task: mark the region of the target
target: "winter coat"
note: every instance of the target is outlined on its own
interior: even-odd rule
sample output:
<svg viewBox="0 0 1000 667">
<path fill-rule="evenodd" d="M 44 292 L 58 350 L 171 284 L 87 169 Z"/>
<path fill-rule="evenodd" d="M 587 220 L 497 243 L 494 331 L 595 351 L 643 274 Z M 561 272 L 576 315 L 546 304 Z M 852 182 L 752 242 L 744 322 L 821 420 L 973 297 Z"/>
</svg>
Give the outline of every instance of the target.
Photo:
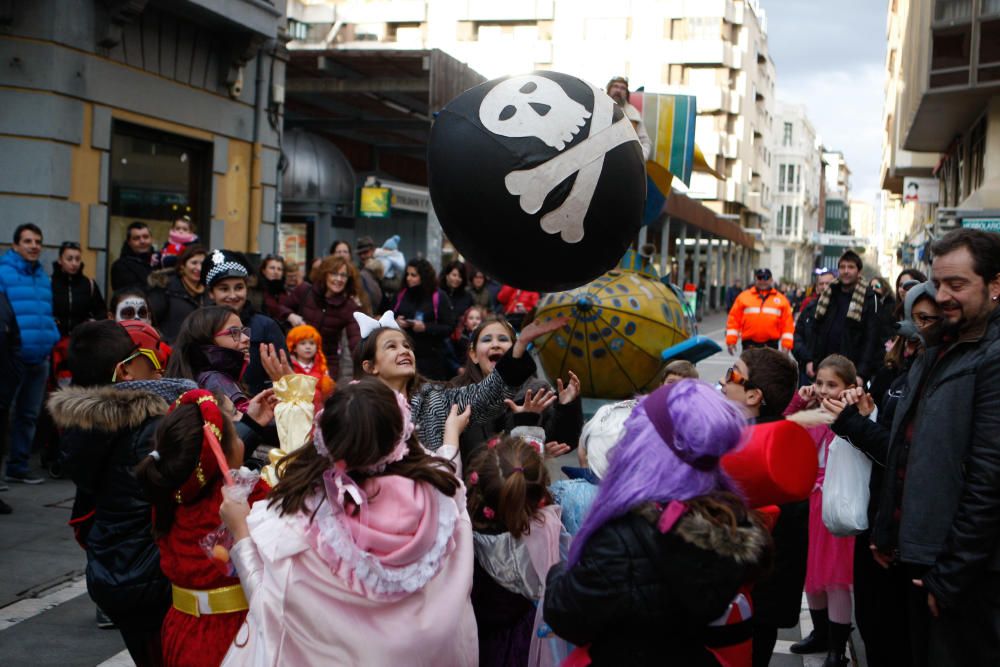
<svg viewBox="0 0 1000 667">
<path fill-rule="evenodd" d="M 477 290 L 470 285 L 465 289 L 472 299 L 473 305 L 481 306 L 491 312 L 497 308 L 497 295 L 499 292 L 500 286 L 496 283 L 487 282 L 483 287 Z"/>
<path fill-rule="evenodd" d="M 874 291 L 869 287 L 866 292 L 860 321 L 847 318 L 843 325 L 840 352 L 854 363 L 860 376 L 866 380 L 870 379 L 881 364 L 883 350 L 879 346 L 879 308 Z M 816 317 L 812 339 L 811 359 L 817 363 L 830 354 L 829 338 L 833 320 L 832 306 L 825 314 L 823 318 Z M 829 290 L 841 289 L 838 281 L 830 285 Z M 838 312 L 837 317 L 846 318 L 846 313 Z"/>
<path fill-rule="evenodd" d="M 425 377 L 436 380 L 444 380 L 450 378 L 447 368 L 446 355 L 446 343 L 455 326 L 455 313 L 450 300 L 442 290 L 436 290 L 436 298 L 424 295 L 420 290 L 404 289 L 397 297 L 395 314 L 409 320 L 422 319 L 426 328 L 424 332 L 416 332 L 412 328 L 407 330 L 414 342 L 414 349 L 419 373 Z"/>
<path fill-rule="evenodd" d="M 964 333 L 958 340 L 930 348 L 914 362 L 898 400 L 890 436 L 885 483 L 882 490 L 872 539 L 881 550 L 898 549 L 901 561 L 931 568 L 922 581 L 943 608 L 954 608 L 977 587 L 987 572 L 1000 572 L 1000 530 L 996 520 L 1000 515 L 1000 461 L 996 436 L 1000 431 L 1000 308 L 995 308 L 982 326 Z M 894 534 L 893 516 L 900 483 L 902 500 L 898 534 Z M 897 474 L 905 457 L 905 480 Z M 906 452 L 907 433 L 913 434 Z"/>
<path fill-rule="evenodd" d="M 39 262 L 29 262 L 12 249 L 0 256 L 0 292 L 5 293 L 15 315 L 21 338 L 20 360 L 26 365 L 36 365 L 46 360 L 60 336 L 53 314 L 51 281 Z"/>
<path fill-rule="evenodd" d="M 455 317 L 456 323 L 460 320 L 468 309 L 474 305 L 472 296 L 465 287 L 452 290 L 445 287 L 441 289 L 448 297 L 451 302 Z"/>
<path fill-rule="evenodd" d="M 0 377 L 4 378 L 4 382 L 0 383 L 0 411 L 9 409 L 19 382 L 22 365 L 20 358 L 20 334 L 15 314 L 5 294 L 0 291 Z"/>
<path fill-rule="evenodd" d="M 279 310 L 282 319 L 287 319 L 288 315 L 294 313 L 299 315 L 310 325 L 318 329 L 323 341 L 323 352 L 327 359 L 330 376 L 335 379 L 339 374 L 339 345 L 342 331 L 346 331 L 350 350 L 355 350 L 360 341 L 360 330 L 352 314 L 360 310 L 357 300 L 345 294 L 330 296 L 325 295 L 325 285 L 321 286 L 304 283 L 296 287 L 290 295 L 283 301 Z"/>
<path fill-rule="evenodd" d="M 541 295 L 537 292 L 522 290 L 505 284 L 499 291 L 497 299 L 501 306 L 504 313 L 508 315 L 515 314 L 516 306 L 519 304 L 523 305 L 525 313 L 530 313 L 536 306 Z"/>
<path fill-rule="evenodd" d="M 579 398 L 565 405 L 556 401 L 541 413 L 525 413 L 515 414 L 509 409 L 505 408 L 501 416 L 489 423 L 470 424 L 462 434 L 460 440 L 460 446 L 463 462 L 469 463 L 475 454 L 496 434 L 510 431 L 517 426 L 541 426 L 545 431 L 545 440 L 564 443 L 575 449 L 578 444 L 583 425 L 582 401 Z M 552 386 L 543 380 L 531 379 L 520 387 L 512 400 L 522 406 L 528 389 L 535 393 Z"/>
<path fill-rule="evenodd" d="M 810 362 L 814 362 L 812 355 L 812 349 L 815 332 L 815 315 L 818 299 L 812 299 L 802 307 L 794 326 L 794 335 L 792 352 L 799 365 L 801 374 L 805 374 L 805 366 Z"/>
<path fill-rule="evenodd" d="M 453 446 L 458 443 L 443 443 L 444 426 L 452 405 L 457 405 L 460 412 L 471 405 L 470 427 L 479 424 L 490 424 L 500 417 L 506 409 L 504 399 L 513 398 L 520 387 L 534 374 L 536 366 L 529 354 L 516 359 L 509 350 L 497 363 L 493 373 L 480 382 L 460 387 L 449 387 L 439 383 L 425 382 L 409 394 L 411 414 L 411 419 L 416 426 L 416 433 L 421 444 L 434 453 L 445 444 Z"/>
<path fill-rule="evenodd" d="M 84 275 L 82 263 L 79 272 L 74 275 L 66 274 L 57 262 L 53 262 L 52 285 L 52 305 L 60 335 L 64 337 L 69 335 L 77 325 L 87 321 L 107 319 L 108 309 L 99 288 L 94 280 Z"/>
<path fill-rule="evenodd" d="M 256 311 L 248 301 L 240 314 L 243 325 L 251 328 L 250 340 L 250 360 L 242 379 L 251 397 L 272 386 L 272 382 L 263 367 L 260 358 L 260 343 L 273 344 L 276 353 L 283 350 L 287 354 L 286 337 L 275 320 Z"/>
<path fill-rule="evenodd" d="M 136 287 L 145 291 L 148 287 L 148 279 L 154 269 L 158 268 L 155 264 L 155 254 L 151 252 L 140 255 L 133 252 L 126 242 L 122 247 L 121 255 L 111 266 L 111 290 L 115 291 L 128 287 Z"/>
<path fill-rule="evenodd" d="M 167 413 L 169 405 L 185 391 L 196 388 L 192 381 L 172 379 L 87 388 L 71 387 L 55 392 L 49 400 L 48 406 L 56 425 L 63 429 L 61 441 L 64 468 L 77 486 L 74 522 L 85 518 L 89 507 L 93 518 L 81 536 L 87 555 L 87 585 L 90 596 L 113 619 L 128 619 L 130 623 L 158 630 L 171 601 L 170 585 L 160 570 L 159 551 L 152 536 L 152 508 L 134 474 L 134 469 L 153 449 L 152 437 L 160 418 Z"/>
<path fill-rule="evenodd" d="M 558 565 L 549 572 L 544 602 L 544 620 L 557 635 L 579 646 L 590 644 L 589 652 L 593 666 L 610 665 L 682 665 L 686 667 L 720 664 L 704 646 L 711 640 L 710 624 L 723 616 L 743 585 L 752 580 L 767 557 L 770 542 L 765 529 L 749 520 L 746 510 L 731 499 L 740 522 L 735 534 L 691 507 L 671 526 L 657 527 L 665 510 L 651 502 L 600 527 L 587 541 L 577 563 L 568 568 Z"/>
<path fill-rule="evenodd" d="M 165 269 L 151 272 L 148 281 L 148 295 L 147 300 L 153 316 L 153 322 L 159 330 L 164 341 L 171 344 L 176 339 L 183 322 L 190 313 L 210 303 L 207 290 L 200 294 L 192 295 L 185 287 L 175 269 Z"/>
</svg>

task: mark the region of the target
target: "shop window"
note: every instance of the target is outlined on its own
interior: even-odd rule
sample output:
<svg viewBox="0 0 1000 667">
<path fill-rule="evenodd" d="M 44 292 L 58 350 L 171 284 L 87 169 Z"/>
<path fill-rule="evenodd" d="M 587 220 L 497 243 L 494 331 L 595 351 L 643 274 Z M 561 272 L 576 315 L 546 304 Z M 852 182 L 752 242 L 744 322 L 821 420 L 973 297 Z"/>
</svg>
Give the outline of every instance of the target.
<svg viewBox="0 0 1000 667">
<path fill-rule="evenodd" d="M 110 213 L 108 229 L 108 266 L 120 256 L 127 226 L 134 221 L 142 221 L 149 225 L 156 249 L 161 248 L 167 240 L 169 228 L 179 216 L 190 216 L 202 243 L 209 244 L 211 188 L 211 144 L 116 120 L 113 126 L 111 153 Z"/>
<path fill-rule="evenodd" d="M 285 215 L 278 226 L 278 253 L 287 261 L 292 260 L 298 265 L 304 279 L 308 280 L 313 241 L 312 231 L 315 227 L 316 221 L 315 216 L 305 216 Z"/>
<path fill-rule="evenodd" d="M 1000 19 L 990 21 L 983 21 L 980 25 L 979 53 L 977 71 L 977 81 L 983 83 L 1000 81 Z"/>
</svg>

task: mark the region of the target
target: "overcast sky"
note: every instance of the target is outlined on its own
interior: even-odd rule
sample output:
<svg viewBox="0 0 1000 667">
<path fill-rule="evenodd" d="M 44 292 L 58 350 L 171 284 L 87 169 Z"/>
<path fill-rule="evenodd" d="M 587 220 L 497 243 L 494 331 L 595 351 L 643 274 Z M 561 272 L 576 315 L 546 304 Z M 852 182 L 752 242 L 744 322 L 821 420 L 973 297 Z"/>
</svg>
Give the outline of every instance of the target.
<svg viewBox="0 0 1000 667">
<path fill-rule="evenodd" d="M 766 13 L 769 49 L 775 64 L 777 96 L 782 101 L 805 104 L 812 122 L 827 149 L 843 151 L 852 174 L 852 198 L 873 201 L 878 187 L 878 173 L 881 155 L 881 115 L 884 96 L 887 0 L 760 0 Z"/>
</svg>

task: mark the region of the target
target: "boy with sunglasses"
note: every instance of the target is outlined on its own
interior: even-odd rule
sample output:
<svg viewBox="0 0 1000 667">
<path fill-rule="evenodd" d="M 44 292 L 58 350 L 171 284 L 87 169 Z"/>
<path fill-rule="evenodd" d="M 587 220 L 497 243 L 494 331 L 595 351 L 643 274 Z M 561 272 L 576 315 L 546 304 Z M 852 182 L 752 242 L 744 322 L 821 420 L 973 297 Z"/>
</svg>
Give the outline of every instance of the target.
<svg viewBox="0 0 1000 667">
<path fill-rule="evenodd" d="M 69 362 L 74 385 L 54 393 L 48 405 L 56 425 L 61 428 L 62 466 L 77 486 L 70 524 L 87 555 L 87 586 L 91 598 L 119 630 L 135 664 L 161 663 L 160 626 L 171 601 L 170 587 L 159 567 L 159 553 L 152 536 L 151 508 L 131 471 L 152 451 L 152 436 L 159 420 L 179 395 L 197 386 L 192 380 L 159 377 L 168 353 L 152 326 L 138 321 L 121 323 L 105 320 L 78 325 L 69 341 Z"/>
<path fill-rule="evenodd" d="M 809 507 L 808 494 L 801 500 L 780 505 L 780 514 L 772 532 L 775 547 L 773 572 L 758 583 L 753 592 L 753 667 L 767 667 L 773 652 L 779 628 L 795 627 L 799 621 L 802 591 L 805 579 L 808 542 L 808 523 Z M 808 434 L 798 426 L 783 420 L 783 413 L 793 397 L 798 385 L 798 367 L 788 355 L 771 348 L 746 348 L 721 380 L 723 395 L 746 409 L 752 426 L 746 448 L 762 444 L 759 440 L 804 436 L 807 448 L 813 446 Z"/>
</svg>

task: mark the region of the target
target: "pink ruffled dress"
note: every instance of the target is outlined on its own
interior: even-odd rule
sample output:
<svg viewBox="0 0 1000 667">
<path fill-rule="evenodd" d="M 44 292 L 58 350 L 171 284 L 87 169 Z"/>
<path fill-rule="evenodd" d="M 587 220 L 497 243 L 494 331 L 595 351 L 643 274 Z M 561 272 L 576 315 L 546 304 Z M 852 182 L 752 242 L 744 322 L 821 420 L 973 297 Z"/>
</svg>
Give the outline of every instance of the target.
<svg viewBox="0 0 1000 667">
<path fill-rule="evenodd" d="M 817 445 L 819 464 L 815 486 L 810 496 L 809 531 L 807 566 L 805 585 L 805 593 L 817 593 L 836 589 L 851 590 L 853 585 L 854 537 L 836 537 L 825 526 L 822 519 L 822 488 L 825 477 L 825 469 L 829 446 L 836 436 L 826 424 L 806 428 Z M 786 416 L 805 409 L 806 402 L 796 394 L 785 412 Z"/>
<path fill-rule="evenodd" d="M 305 513 L 284 517 L 264 502 L 255 503 L 248 519 L 250 537 L 235 544 L 231 553 L 250 604 L 247 622 L 230 648 L 222 665 L 359 665 L 466 666 L 478 664 L 478 633 L 470 599 L 473 565 L 472 531 L 462 491 L 451 499 L 429 486 L 396 475 L 369 479 L 362 486 L 368 497 L 367 522 L 333 509 L 323 493 L 316 494 Z M 318 506 L 314 520 L 308 520 Z"/>
</svg>

